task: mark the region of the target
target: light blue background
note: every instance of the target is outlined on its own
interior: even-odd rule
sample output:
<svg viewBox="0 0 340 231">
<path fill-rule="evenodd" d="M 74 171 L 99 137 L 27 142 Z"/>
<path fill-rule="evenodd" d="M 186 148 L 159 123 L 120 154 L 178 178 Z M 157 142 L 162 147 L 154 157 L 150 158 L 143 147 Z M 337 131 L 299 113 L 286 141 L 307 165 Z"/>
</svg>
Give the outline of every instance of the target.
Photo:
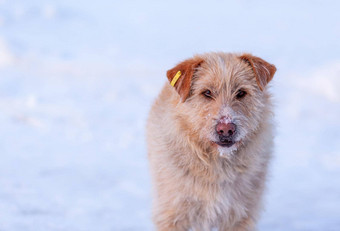
<svg viewBox="0 0 340 231">
<path fill-rule="evenodd" d="M 147 163 L 144 133 L 145 122 L 150 105 L 166 80 L 165 72 L 178 62 L 195 54 L 209 51 L 250 52 L 275 64 L 278 69 L 273 81 L 271 90 L 275 99 L 277 128 L 276 147 L 265 202 L 265 210 L 259 224 L 259 230 L 322 231 L 340 230 L 340 42 L 339 1 L 253 1 L 249 0 L 231 1 L 89 1 L 66 0 L 54 1 L 32 0 L 28 1 L 0 0 L 0 231 L 88 230 L 137 231 L 153 229 L 150 219 L 151 188 Z"/>
</svg>

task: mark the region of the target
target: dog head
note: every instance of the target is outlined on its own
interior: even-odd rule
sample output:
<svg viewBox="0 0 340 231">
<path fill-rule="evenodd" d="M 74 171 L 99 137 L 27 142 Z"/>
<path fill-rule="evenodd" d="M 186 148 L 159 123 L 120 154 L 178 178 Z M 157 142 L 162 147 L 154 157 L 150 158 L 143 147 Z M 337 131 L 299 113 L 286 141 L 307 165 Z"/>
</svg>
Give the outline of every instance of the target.
<svg viewBox="0 0 340 231">
<path fill-rule="evenodd" d="M 241 55 L 224 53 L 210 53 L 202 55 L 196 56 L 181 63 L 167 72 L 168 80 L 177 92 L 179 100 L 176 105 L 177 118 L 180 122 L 180 129 L 187 133 L 191 140 L 204 146 L 204 148 L 218 150 L 220 154 L 230 154 L 237 150 L 241 145 L 247 142 L 260 126 L 267 107 L 269 107 L 269 95 L 266 89 L 267 84 L 271 81 L 276 70 L 275 66 L 258 57 L 248 54 Z"/>
</svg>

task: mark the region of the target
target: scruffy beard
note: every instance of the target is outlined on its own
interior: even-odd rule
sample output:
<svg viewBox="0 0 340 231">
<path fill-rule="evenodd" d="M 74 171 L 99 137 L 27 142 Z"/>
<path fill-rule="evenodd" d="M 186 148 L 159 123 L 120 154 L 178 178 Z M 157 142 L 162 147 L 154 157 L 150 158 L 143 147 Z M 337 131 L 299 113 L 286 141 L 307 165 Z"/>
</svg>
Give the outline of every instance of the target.
<svg viewBox="0 0 340 231">
<path fill-rule="evenodd" d="M 218 146 L 218 150 L 220 158 L 221 157 L 231 157 L 236 154 L 240 145 L 240 141 L 236 142 L 232 145 L 233 146 L 227 147 Z"/>
</svg>

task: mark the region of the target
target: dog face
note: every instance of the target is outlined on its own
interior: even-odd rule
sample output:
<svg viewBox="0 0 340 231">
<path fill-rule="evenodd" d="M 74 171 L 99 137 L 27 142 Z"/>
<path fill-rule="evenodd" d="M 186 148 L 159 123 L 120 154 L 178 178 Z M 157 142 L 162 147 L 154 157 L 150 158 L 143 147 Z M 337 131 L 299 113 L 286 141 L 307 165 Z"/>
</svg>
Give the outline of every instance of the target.
<svg viewBox="0 0 340 231">
<path fill-rule="evenodd" d="M 276 68 L 262 59 L 248 54 L 240 55 L 221 53 L 211 53 L 200 56 L 197 56 L 181 63 L 167 72 L 168 79 L 174 86 L 182 101 L 177 105 L 178 109 L 178 119 L 183 129 L 194 139 L 206 148 L 212 148 L 218 150 L 220 154 L 230 154 L 235 151 L 251 137 L 256 131 L 261 124 L 261 120 L 267 105 L 269 96 L 265 88 L 268 82 L 273 78 Z M 180 72 L 181 75 L 175 84 L 173 78 Z"/>
</svg>

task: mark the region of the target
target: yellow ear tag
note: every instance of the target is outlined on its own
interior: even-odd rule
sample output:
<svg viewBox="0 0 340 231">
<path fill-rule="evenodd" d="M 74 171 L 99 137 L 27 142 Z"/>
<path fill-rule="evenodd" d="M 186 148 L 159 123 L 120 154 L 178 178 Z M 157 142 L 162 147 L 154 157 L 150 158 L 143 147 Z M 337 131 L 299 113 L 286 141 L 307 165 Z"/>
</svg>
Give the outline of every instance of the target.
<svg viewBox="0 0 340 231">
<path fill-rule="evenodd" d="M 181 75 L 182 74 L 181 71 L 178 71 L 172 80 L 170 84 L 173 86 L 174 86 Z"/>
</svg>

